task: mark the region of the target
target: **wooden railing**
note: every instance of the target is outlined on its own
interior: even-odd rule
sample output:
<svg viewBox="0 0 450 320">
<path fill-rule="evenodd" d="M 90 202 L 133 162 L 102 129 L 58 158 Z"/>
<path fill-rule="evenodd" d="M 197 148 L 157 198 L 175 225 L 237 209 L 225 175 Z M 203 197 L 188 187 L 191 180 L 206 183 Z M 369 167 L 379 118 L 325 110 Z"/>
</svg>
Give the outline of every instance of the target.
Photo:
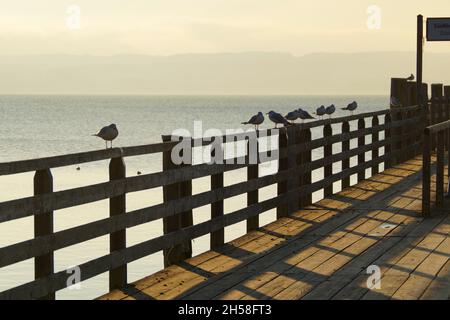
<svg viewBox="0 0 450 320">
<path fill-rule="evenodd" d="M 436 152 L 436 194 L 435 204 L 438 209 L 444 207 L 444 193 L 445 187 L 444 183 L 445 167 L 445 151 L 448 151 L 448 159 L 450 159 L 450 120 L 442 122 L 445 119 L 450 119 L 450 99 L 446 98 L 440 98 L 432 100 L 431 107 L 431 118 L 429 122 L 436 123 L 424 129 L 423 171 L 422 188 L 422 210 L 424 215 L 430 215 L 432 206 L 431 195 L 432 182 L 431 179 L 431 157 L 433 152 Z M 447 177 L 450 177 L 450 164 L 448 167 Z M 446 191 L 450 194 L 450 190 Z"/>
<path fill-rule="evenodd" d="M 165 136 L 163 143 L 134 147 L 97 151 L 0 164 L 0 175 L 6 175 L 34 171 L 34 196 L 0 203 L 0 223 L 27 217 L 34 216 L 35 237 L 31 239 L 0 248 L 0 268 L 35 257 L 35 280 L 7 290 L 0 293 L 0 299 L 53 299 L 55 292 L 66 287 L 69 274 L 65 271 L 54 272 L 54 252 L 67 247 L 105 235 L 110 236 L 110 253 L 79 265 L 82 281 L 108 271 L 110 290 L 124 286 L 127 282 L 127 263 L 163 250 L 165 267 L 192 256 L 191 240 L 210 233 L 211 250 L 224 244 L 224 228 L 245 220 L 248 232 L 259 228 L 259 214 L 276 208 L 278 219 L 312 203 L 312 193 L 323 189 L 325 197 L 337 192 L 333 185 L 341 180 L 343 189 L 350 186 L 353 174 L 360 181 L 366 178 L 366 170 L 371 169 L 372 174 L 379 173 L 381 163 L 387 168 L 422 152 L 422 124 L 426 115 L 423 108 L 416 106 L 391 110 L 385 110 L 290 126 L 277 131 L 259 131 L 258 135 L 240 134 L 226 137 L 225 141 L 239 141 L 262 138 L 271 135 L 278 135 L 279 144 L 278 173 L 260 177 L 259 169 L 264 153 L 258 151 L 258 163 L 249 163 L 249 155 L 235 159 L 234 164 L 190 164 L 174 165 L 170 154 L 177 143 Z M 54 192 L 51 169 L 71 165 L 106 159 L 110 159 L 109 171 L 110 181 L 103 183 Z M 110 217 L 57 232 L 53 232 L 53 211 L 98 201 L 110 198 Z M 134 177 L 125 177 L 125 157 L 156 153 L 163 153 L 163 171 Z M 126 212 L 126 194 L 163 186 L 164 199 L 161 204 L 133 211 Z M 126 242 L 126 229 L 159 219 L 163 219 L 164 235 L 127 247 Z M 247 193 L 247 207 L 228 214 L 224 213 L 224 199 Z M 224 187 L 224 173 L 229 171 L 247 168 L 247 181 Z M 193 225 L 192 209 L 211 204 L 211 220 Z M 210 177 L 212 190 L 192 195 L 192 179 Z M 277 196 L 264 201 L 259 201 L 258 189 L 277 184 L 278 188 Z M 312 171 L 323 168 L 324 173 L 323 179 L 312 181 Z M 312 161 L 312 150 L 323 148 L 323 158 Z M 323 136 L 312 139 L 312 129 L 323 131 Z M 341 144 L 342 152 L 333 154 L 334 144 Z M 340 172 L 333 172 L 333 164 L 341 162 Z M 202 145 L 211 144 L 210 139 L 199 139 Z M 357 121 L 357 130 L 351 130 L 351 121 Z M 357 138 L 357 147 L 352 149 L 350 142 Z M 351 160 L 357 157 L 357 165 L 351 167 Z M 366 153 L 371 153 L 371 160 L 366 159 Z M 337 126 L 341 126 L 338 133 L 333 132 Z M 365 141 L 369 135 L 372 142 Z"/>
</svg>

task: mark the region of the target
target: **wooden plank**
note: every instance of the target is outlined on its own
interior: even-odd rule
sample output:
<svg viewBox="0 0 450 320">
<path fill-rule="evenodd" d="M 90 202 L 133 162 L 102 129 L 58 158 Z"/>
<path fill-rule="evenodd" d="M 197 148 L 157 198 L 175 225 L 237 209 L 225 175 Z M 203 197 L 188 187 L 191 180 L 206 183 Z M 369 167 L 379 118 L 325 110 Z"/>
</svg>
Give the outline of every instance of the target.
<svg viewBox="0 0 450 320">
<path fill-rule="evenodd" d="M 52 275 L 54 271 L 54 251 L 50 251 L 35 257 L 34 262 L 34 275 L 36 280 L 42 278 Z M 37 195 L 48 194 L 53 192 L 53 178 L 50 169 L 36 171 L 34 178 L 34 194 Z M 49 211 L 34 218 L 34 236 L 35 238 L 43 236 L 47 236 L 53 234 L 54 230 L 53 215 L 53 211 Z M 40 298 L 47 300 L 54 300 L 55 296 L 52 292 Z"/>
<path fill-rule="evenodd" d="M 424 220 L 415 228 L 410 232 L 400 237 L 400 241 L 394 246 L 393 246 L 388 250 L 384 252 L 382 256 L 371 262 L 371 264 L 380 266 L 382 274 L 386 271 L 386 267 L 382 266 L 396 265 L 400 259 L 406 255 L 411 249 L 415 245 L 425 239 L 426 235 L 442 222 L 442 218 L 430 218 L 425 220 Z M 349 283 L 346 283 L 339 291 L 339 292 L 333 295 L 332 299 L 337 300 L 352 300 L 361 299 L 369 290 L 366 285 L 367 276 L 364 269 L 360 274 Z"/>
<path fill-rule="evenodd" d="M 250 164 L 247 168 L 247 180 L 249 181 L 254 179 L 258 179 L 259 175 L 259 160 L 257 157 L 259 153 L 259 143 L 258 139 L 259 133 L 257 130 L 255 139 L 247 141 L 247 157 L 249 165 Z M 247 192 L 247 205 L 249 206 L 255 204 L 259 202 L 259 189 Z M 247 228 L 247 233 L 256 230 L 259 226 L 259 216 L 255 216 L 247 220 L 246 226 Z M 252 159 L 254 156 L 256 152 L 255 163 L 250 165 Z"/>
<path fill-rule="evenodd" d="M 366 177 L 366 172 L 365 168 L 363 168 L 364 163 L 366 162 L 365 159 L 365 153 L 362 153 L 358 155 L 358 165 L 361 169 L 357 171 L 357 181 L 359 182 L 363 181 Z M 358 138 L 358 148 L 363 148 L 365 145 L 365 136 L 361 136 L 363 137 Z M 358 122 L 358 130 L 363 130 L 365 127 L 365 120 L 361 118 Z"/>
<path fill-rule="evenodd" d="M 427 288 L 435 278 L 443 266 L 449 261 L 450 251 L 450 238 L 447 237 L 412 273 L 410 273 L 409 277 L 394 294 L 392 297 L 393 299 L 408 300 L 417 300 L 420 298 Z"/>
<path fill-rule="evenodd" d="M 224 229 L 222 228 L 210 234 L 210 245 L 211 251 L 223 245 L 224 243 Z M 216 201 L 211 202 L 211 219 L 214 219 L 218 217 L 222 217 L 224 214 L 224 203 L 223 199 Z M 224 173 L 219 173 L 211 176 L 211 190 L 223 189 L 224 185 Z M 220 148 L 217 146 L 213 147 L 211 156 L 214 158 L 219 155 L 217 153 L 222 154 L 222 159 L 224 153 L 222 144 L 220 144 Z"/>
<path fill-rule="evenodd" d="M 102 150 L 91 151 L 65 155 L 26 160 L 3 163 L 0 163 L 0 175 L 8 175 L 21 173 L 25 172 L 42 170 L 79 164 L 104 160 L 108 160 L 113 158 L 134 156 L 158 153 L 171 149 L 178 142 L 170 142 L 168 143 L 159 143 L 147 145 L 108 149 Z"/>
<path fill-rule="evenodd" d="M 125 264 L 109 271 L 109 290 L 111 291 L 118 288 L 124 287 L 127 283 L 127 265 Z M 126 167 L 123 158 L 114 158 L 110 160 L 109 169 L 109 175 L 110 181 L 124 179 L 126 176 Z M 116 251 L 126 249 L 126 229 L 122 229 L 111 233 L 109 238 L 110 246 L 110 253 Z M 125 195 L 120 195 L 110 199 L 109 203 L 110 209 L 110 217 L 126 214 L 126 196 Z"/>
<path fill-rule="evenodd" d="M 324 166 L 324 180 L 326 180 L 333 175 L 333 163 L 331 163 Z M 326 159 L 332 157 L 333 153 L 333 146 L 332 144 L 328 144 L 324 147 L 323 151 L 324 157 L 322 158 Z M 326 124 L 323 129 L 323 135 L 325 138 L 329 137 L 333 135 L 333 132 L 331 124 Z M 333 183 L 328 184 L 324 189 L 324 197 L 332 196 L 333 192 Z"/>
<path fill-rule="evenodd" d="M 421 297 L 420 299 L 425 300 L 446 300 L 450 299 L 450 261 L 449 259 L 443 267 L 442 267 L 437 276 L 428 287 Z"/>
<path fill-rule="evenodd" d="M 378 158 L 379 154 L 379 148 L 376 147 L 372 149 L 372 159 L 374 159 Z M 376 133 L 372 134 L 372 144 L 376 143 L 377 142 L 380 140 L 379 136 L 379 132 L 374 132 Z M 372 118 L 372 127 L 377 126 L 379 125 L 379 121 L 378 116 L 376 116 Z M 376 165 L 372 167 L 372 175 L 375 175 L 379 173 L 379 165 Z"/>
<path fill-rule="evenodd" d="M 283 129 L 279 129 L 279 139 L 278 144 L 279 148 L 288 148 L 288 134 L 286 128 L 281 128 Z M 288 207 L 287 203 L 281 203 L 277 208 L 277 219 L 285 217 L 289 214 Z M 287 180 L 277 184 L 277 192 L 278 196 L 287 194 L 288 190 L 288 185 Z M 279 159 L 278 162 L 278 172 L 288 170 L 289 168 L 289 164 L 288 159 Z"/>
<path fill-rule="evenodd" d="M 350 149 L 350 140 L 347 140 L 342 142 L 342 153 L 347 153 Z M 346 158 L 342 160 L 342 170 L 346 170 L 346 169 L 350 168 L 350 157 L 346 157 Z M 342 123 L 342 133 L 345 134 L 349 132 L 350 132 L 350 126 L 348 121 Z M 342 189 L 348 188 L 350 185 L 350 176 L 346 177 L 342 180 Z"/>
</svg>

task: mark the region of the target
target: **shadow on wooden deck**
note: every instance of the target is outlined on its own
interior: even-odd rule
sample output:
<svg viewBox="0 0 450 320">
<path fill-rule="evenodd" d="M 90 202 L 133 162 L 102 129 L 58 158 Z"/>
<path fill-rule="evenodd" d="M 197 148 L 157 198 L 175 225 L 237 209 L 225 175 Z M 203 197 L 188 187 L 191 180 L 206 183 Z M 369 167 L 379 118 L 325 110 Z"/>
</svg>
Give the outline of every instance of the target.
<svg viewBox="0 0 450 320">
<path fill-rule="evenodd" d="M 421 159 L 417 158 L 394 167 L 328 198 L 233 241 L 214 251 L 210 251 L 168 268 L 104 296 L 100 299 L 328 299 L 449 299 L 450 295 L 450 203 L 430 218 L 424 219 L 421 215 Z M 378 266 L 382 276 L 379 289 L 368 289 L 367 282 L 370 276 L 367 272 L 368 266 Z"/>
</svg>

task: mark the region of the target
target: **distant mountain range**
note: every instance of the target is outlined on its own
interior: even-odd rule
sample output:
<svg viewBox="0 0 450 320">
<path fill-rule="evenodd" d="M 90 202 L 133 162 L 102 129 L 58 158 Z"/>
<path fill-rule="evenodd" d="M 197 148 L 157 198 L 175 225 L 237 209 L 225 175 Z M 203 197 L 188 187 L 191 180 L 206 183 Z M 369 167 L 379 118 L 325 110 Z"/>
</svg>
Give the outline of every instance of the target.
<svg viewBox="0 0 450 320">
<path fill-rule="evenodd" d="M 250 52 L 246 53 L 188 54 L 168 56 L 122 55 L 112 56 L 66 55 L 0 55 L 0 94 L 137 94 L 226 95 L 289 95 L 388 94 L 391 77 L 406 77 L 415 71 L 415 52 L 374 52 L 349 54 L 343 53 L 321 53 L 298 56 L 281 53 L 270 53 Z M 450 53 L 426 53 L 424 81 L 450 83 Z"/>
</svg>

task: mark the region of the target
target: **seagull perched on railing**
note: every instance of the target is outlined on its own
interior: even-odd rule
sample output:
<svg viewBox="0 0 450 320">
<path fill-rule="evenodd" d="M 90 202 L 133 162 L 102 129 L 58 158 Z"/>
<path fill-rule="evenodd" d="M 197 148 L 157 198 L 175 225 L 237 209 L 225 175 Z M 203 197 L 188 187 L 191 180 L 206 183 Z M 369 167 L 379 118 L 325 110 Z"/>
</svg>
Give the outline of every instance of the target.
<svg viewBox="0 0 450 320">
<path fill-rule="evenodd" d="M 342 110 L 351 111 L 352 116 L 353 114 L 353 112 L 357 109 L 358 105 L 356 101 L 351 102 L 353 103 L 347 104 L 349 105 L 345 108 L 342 108 Z"/>
<path fill-rule="evenodd" d="M 111 124 L 111 125 L 103 127 L 98 133 L 92 135 L 101 138 L 106 141 L 105 142 L 106 149 L 108 148 L 107 143 L 109 140 L 111 144 L 111 149 L 112 147 L 112 141 L 117 138 L 117 137 L 119 133 L 117 128 L 115 124 Z"/>
<path fill-rule="evenodd" d="M 316 110 L 315 114 L 323 119 L 323 117 L 326 113 L 326 109 L 324 105 L 322 105 Z"/>
<path fill-rule="evenodd" d="M 258 112 L 258 114 L 254 115 L 248 122 L 244 122 L 241 124 L 246 125 L 250 124 L 255 126 L 255 130 L 257 130 L 259 129 L 259 125 L 261 125 L 264 121 L 265 120 L 264 116 L 262 112 Z"/>
<path fill-rule="evenodd" d="M 286 119 L 295 123 L 295 122 L 300 116 L 299 112 L 297 111 L 299 110 L 295 110 L 293 111 L 288 113 L 285 117 Z"/>
<path fill-rule="evenodd" d="M 270 113 L 266 113 L 269 115 L 269 119 L 273 122 L 275 123 L 275 127 L 276 129 L 278 124 L 290 125 L 290 123 L 280 114 L 273 111 L 268 112 Z"/>
<path fill-rule="evenodd" d="M 304 122 L 304 120 L 305 120 L 316 119 L 312 116 L 306 111 L 301 108 L 300 108 L 296 111 L 298 111 L 300 119 Z"/>
<path fill-rule="evenodd" d="M 326 108 L 326 113 L 329 117 L 331 120 L 331 116 L 336 110 L 336 108 L 334 104 L 331 105 Z"/>
</svg>

